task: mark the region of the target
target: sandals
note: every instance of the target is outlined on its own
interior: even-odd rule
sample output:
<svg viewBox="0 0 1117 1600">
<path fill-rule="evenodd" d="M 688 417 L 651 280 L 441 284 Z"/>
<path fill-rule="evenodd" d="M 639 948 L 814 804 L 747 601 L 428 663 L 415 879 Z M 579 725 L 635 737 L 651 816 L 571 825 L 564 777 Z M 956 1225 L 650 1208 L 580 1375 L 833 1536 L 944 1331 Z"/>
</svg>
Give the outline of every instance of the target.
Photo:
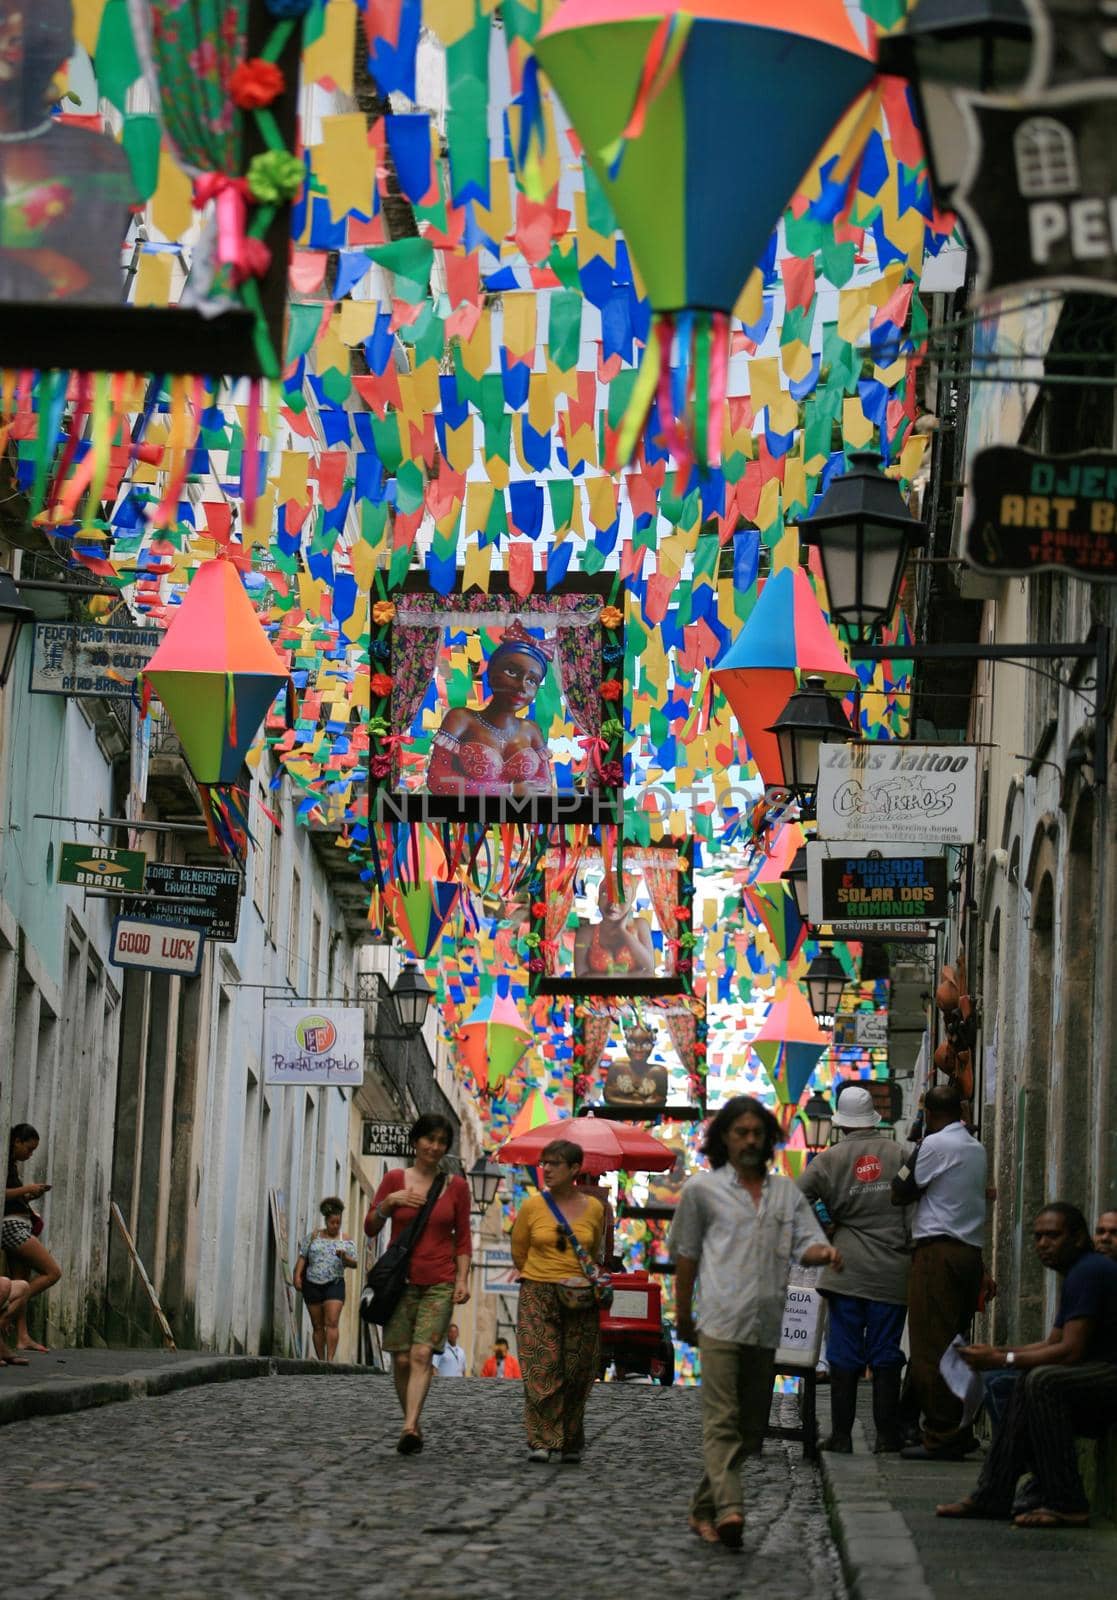
<svg viewBox="0 0 1117 1600">
<path fill-rule="evenodd" d="M 688 1517 L 688 1526 L 691 1532 L 704 1542 L 711 1544 L 719 1544 L 720 1540 L 715 1524 L 709 1519 L 696 1517 L 692 1515 Z"/>
<path fill-rule="evenodd" d="M 1090 1520 L 1088 1512 L 1065 1512 L 1046 1507 L 1039 1507 L 1021 1513 L 1013 1518 L 1013 1525 L 1018 1528 L 1030 1529 L 1087 1528 Z"/>
<path fill-rule="evenodd" d="M 715 1531 L 718 1541 L 727 1548 L 737 1550 L 742 1549 L 744 1534 L 744 1519 L 742 1513 L 730 1513 L 715 1523 Z"/>
<path fill-rule="evenodd" d="M 422 1451 L 424 1442 L 420 1434 L 405 1429 L 400 1435 L 396 1449 L 402 1455 L 413 1455 Z"/>
</svg>

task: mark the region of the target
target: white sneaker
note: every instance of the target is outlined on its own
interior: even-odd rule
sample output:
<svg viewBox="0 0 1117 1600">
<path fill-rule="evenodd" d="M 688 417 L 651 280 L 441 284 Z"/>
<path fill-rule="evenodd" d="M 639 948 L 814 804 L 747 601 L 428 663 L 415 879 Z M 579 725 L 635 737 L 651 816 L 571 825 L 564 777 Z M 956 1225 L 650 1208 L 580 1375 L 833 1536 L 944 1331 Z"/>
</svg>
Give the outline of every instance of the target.
<svg viewBox="0 0 1117 1600">
<path fill-rule="evenodd" d="M 541 1464 L 548 1464 L 551 1456 L 551 1452 L 545 1448 L 539 1448 L 529 1449 L 528 1458 L 529 1462 Z"/>
</svg>

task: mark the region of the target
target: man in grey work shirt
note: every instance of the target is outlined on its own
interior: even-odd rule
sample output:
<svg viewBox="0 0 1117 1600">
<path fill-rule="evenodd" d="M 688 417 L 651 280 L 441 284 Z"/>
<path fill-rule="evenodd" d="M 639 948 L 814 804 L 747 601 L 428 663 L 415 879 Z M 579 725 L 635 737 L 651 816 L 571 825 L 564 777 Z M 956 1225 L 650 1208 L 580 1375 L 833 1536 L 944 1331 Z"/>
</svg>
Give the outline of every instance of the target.
<svg viewBox="0 0 1117 1600">
<path fill-rule="evenodd" d="M 774 1116 L 752 1096 L 731 1098 L 711 1122 L 703 1149 L 713 1170 L 693 1177 L 683 1188 L 669 1236 L 669 1251 L 676 1265 L 676 1329 L 683 1342 L 697 1344 L 701 1355 L 704 1471 L 691 1505 L 690 1527 L 701 1539 L 740 1549 L 744 1525 L 740 1468 L 744 1456 L 761 1449 L 770 1411 L 775 1350 L 779 1345 L 789 1272 L 793 1261 L 809 1266 L 829 1265 L 841 1271 L 841 1253 L 827 1242 L 807 1201 L 790 1181 L 766 1172 L 782 1133 Z M 696 1279 L 699 1292 L 697 1313 L 693 1307 Z"/>
<path fill-rule="evenodd" d="M 906 1315 L 910 1246 L 909 1209 L 892 1206 L 890 1184 L 903 1165 L 903 1150 L 879 1131 L 880 1118 L 868 1088 L 852 1082 L 841 1089 L 833 1120 L 841 1140 L 812 1159 L 796 1182 L 810 1203 L 821 1202 L 834 1225 L 833 1239 L 842 1252 L 846 1268 L 840 1277 L 825 1272 L 819 1286 L 828 1301 L 827 1359 L 829 1368 L 832 1430 L 822 1449 L 849 1454 L 859 1378 L 867 1365 L 872 1370 L 873 1406 L 877 1453 L 900 1450 L 902 1443 L 899 1413 L 904 1356 L 901 1343 Z"/>
</svg>

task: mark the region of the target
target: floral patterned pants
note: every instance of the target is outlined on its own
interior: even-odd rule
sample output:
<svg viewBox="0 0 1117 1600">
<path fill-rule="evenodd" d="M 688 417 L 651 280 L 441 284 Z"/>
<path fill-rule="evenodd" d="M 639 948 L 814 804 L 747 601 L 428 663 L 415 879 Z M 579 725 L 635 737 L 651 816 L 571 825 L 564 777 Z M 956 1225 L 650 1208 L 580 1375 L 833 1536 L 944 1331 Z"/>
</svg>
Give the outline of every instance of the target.
<svg viewBox="0 0 1117 1600">
<path fill-rule="evenodd" d="M 561 1306 L 555 1284 L 526 1280 L 520 1282 L 517 1340 L 525 1393 L 524 1414 L 529 1449 L 578 1450 L 584 1449 L 584 1413 L 589 1393 L 597 1373 L 599 1341 L 599 1314 L 596 1305 L 584 1311 Z"/>
</svg>

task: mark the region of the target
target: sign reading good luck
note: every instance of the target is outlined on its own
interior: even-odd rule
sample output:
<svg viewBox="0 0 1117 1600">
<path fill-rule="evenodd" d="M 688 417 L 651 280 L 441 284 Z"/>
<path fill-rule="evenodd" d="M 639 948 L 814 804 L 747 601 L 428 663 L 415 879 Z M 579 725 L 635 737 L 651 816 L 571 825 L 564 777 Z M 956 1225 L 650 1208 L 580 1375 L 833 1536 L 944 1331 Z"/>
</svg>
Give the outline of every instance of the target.
<svg viewBox="0 0 1117 1600">
<path fill-rule="evenodd" d="M 821 746 L 817 807 L 818 832 L 821 839 L 918 844 L 965 844 L 974 842 L 976 819 L 976 751 L 973 747 L 881 742 Z"/>
<path fill-rule="evenodd" d="M 1117 581 L 1117 455 L 1092 451 L 1076 456 L 1043 456 L 1018 448 L 997 446 L 976 453 L 971 468 L 972 514 L 966 537 L 966 558 L 973 568 L 1003 576 L 1025 576 L 1038 570 L 1066 571 L 1091 580 Z"/>
</svg>

